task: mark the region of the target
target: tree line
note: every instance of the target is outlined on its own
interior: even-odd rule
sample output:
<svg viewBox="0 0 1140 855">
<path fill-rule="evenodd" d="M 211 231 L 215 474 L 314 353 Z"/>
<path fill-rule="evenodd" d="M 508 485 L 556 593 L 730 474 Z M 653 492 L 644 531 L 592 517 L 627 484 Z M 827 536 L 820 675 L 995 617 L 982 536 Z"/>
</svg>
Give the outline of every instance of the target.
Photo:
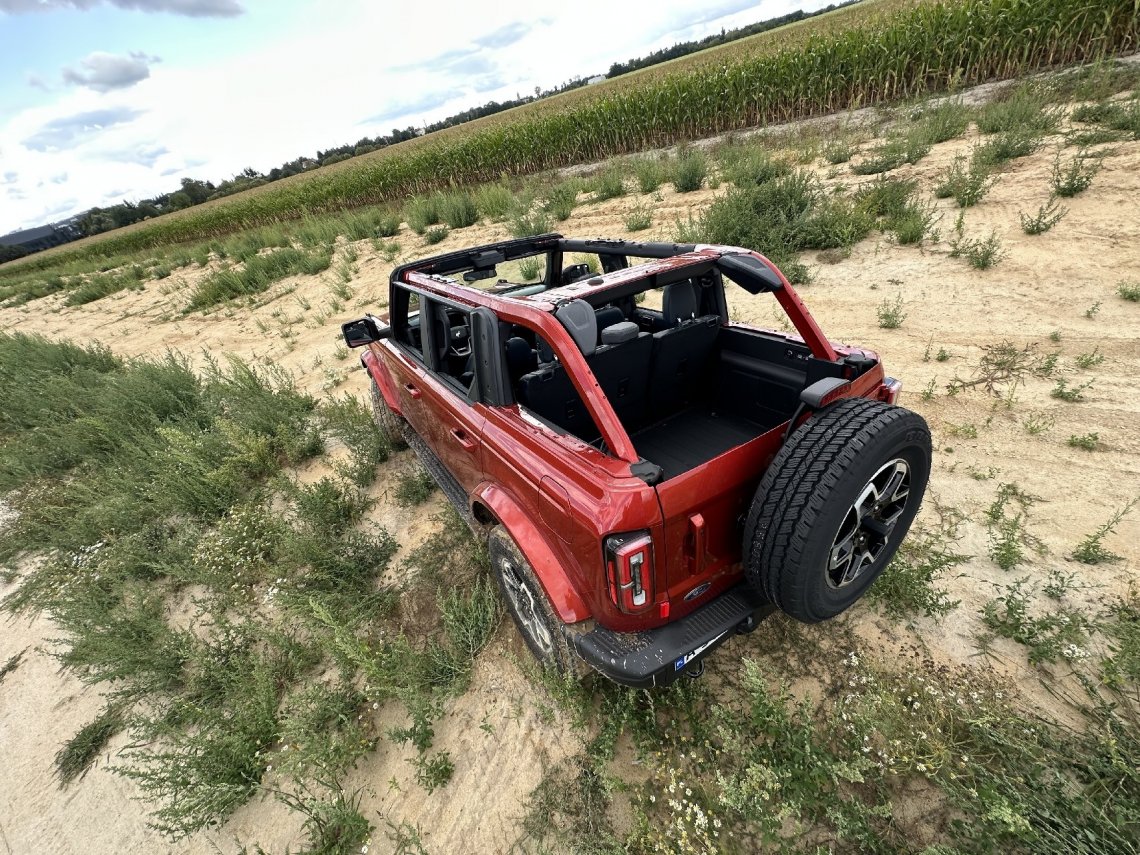
<svg viewBox="0 0 1140 855">
<path fill-rule="evenodd" d="M 861 0 L 847 0 L 810 13 L 799 10 L 779 17 L 729 30 L 722 29 L 721 33 L 708 36 L 702 39 L 677 43 L 671 46 L 625 62 L 616 62 L 611 65 L 607 77 L 611 78 L 684 56 L 813 17 L 851 5 Z"/>
</svg>

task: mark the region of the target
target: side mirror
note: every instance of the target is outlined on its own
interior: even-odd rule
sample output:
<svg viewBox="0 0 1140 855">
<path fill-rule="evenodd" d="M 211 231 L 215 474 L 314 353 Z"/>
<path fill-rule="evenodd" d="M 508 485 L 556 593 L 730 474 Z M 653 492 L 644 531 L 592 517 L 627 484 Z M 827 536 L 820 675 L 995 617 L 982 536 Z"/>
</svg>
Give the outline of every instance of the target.
<svg viewBox="0 0 1140 855">
<path fill-rule="evenodd" d="M 342 324 L 342 334 L 346 343 L 349 348 L 356 348 L 391 337 L 392 328 L 388 326 L 380 327 L 375 318 L 370 315 L 359 319 Z"/>
</svg>

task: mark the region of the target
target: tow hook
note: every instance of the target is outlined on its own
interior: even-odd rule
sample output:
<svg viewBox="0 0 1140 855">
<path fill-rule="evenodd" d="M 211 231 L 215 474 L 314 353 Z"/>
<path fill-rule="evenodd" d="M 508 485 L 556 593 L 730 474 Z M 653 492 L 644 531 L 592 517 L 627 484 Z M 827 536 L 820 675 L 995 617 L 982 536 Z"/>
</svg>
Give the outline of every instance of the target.
<svg viewBox="0 0 1140 855">
<path fill-rule="evenodd" d="M 684 672 L 690 679 L 697 679 L 703 675 L 704 671 L 704 664 L 703 660 L 700 660 L 687 666 Z"/>
<path fill-rule="evenodd" d="M 756 629 L 758 624 L 750 614 L 749 616 L 736 626 L 736 634 L 746 634 L 750 633 Z"/>
</svg>

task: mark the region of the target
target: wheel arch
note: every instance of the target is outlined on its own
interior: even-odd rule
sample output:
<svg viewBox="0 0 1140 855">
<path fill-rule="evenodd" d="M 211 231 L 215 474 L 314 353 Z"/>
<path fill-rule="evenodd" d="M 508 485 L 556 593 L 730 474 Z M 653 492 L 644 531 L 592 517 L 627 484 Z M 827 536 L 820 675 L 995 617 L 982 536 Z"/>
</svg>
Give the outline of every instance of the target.
<svg viewBox="0 0 1140 855">
<path fill-rule="evenodd" d="M 555 613 L 566 624 L 577 623 L 592 617 L 589 608 L 570 582 L 566 572 L 549 542 L 513 496 L 497 484 L 481 484 L 472 495 L 471 510 L 476 521 L 484 525 L 501 524 L 531 564 Z"/>
<path fill-rule="evenodd" d="M 367 347 L 361 355 L 360 359 L 364 368 L 380 390 L 385 402 L 392 411 L 402 416 L 402 412 L 399 405 L 399 397 L 396 392 L 395 385 L 390 373 L 372 349 Z"/>
</svg>

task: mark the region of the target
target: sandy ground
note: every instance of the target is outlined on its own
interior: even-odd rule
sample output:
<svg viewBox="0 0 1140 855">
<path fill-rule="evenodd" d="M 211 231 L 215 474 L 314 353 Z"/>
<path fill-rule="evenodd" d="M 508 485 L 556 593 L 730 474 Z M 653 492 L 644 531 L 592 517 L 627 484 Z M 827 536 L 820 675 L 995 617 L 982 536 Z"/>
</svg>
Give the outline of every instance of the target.
<svg viewBox="0 0 1140 855">
<path fill-rule="evenodd" d="M 932 426 L 936 448 L 929 500 L 920 519 L 933 525 L 935 504 L 963 515 L 958 551 L 973 556 L 944 584 L 961 606 L 941 621 L 914 620 L 919 641 L 942 662 L 974 663 L 981 605 L 1022 574 L 1042 581 L 1051 569 L 1074 574 L 1088 589 L 1071 594 L 1076 602 L 1104 603 L 1134 584 L 1140 560 L 1140 510 L 1124 520 L 1105 545 L 1125 560 L 1091 567 L 1066 559 L 1076 544 L 1140 491 L 1140 307 L 1115 295 L 1120 280 L 1140 281 L 1140 142 L 1115 144 L 1089 191 L 1064 203 L 1070 212 L 1050 233 L 1033 237 L 1022 234 L 1017 215 L 1046 202 L 1057 137 L 1038 153 L 1010 164 L 983 203 L 965 214 L 966 235 L 984 238 L 994 229 L 1010 254 L 993 269 L 978 272 L 950 256 L 947 243 L 902 248 L 879 234 L 855 246 L 849 257 L 833 265 L 806 255 L 817 276 L 801 292 L 826 331 L 837 339 L 878 349 L 890 373 L 904 380 L 903 404 L 923 414 Z M 81 781 L 59 790 L 51 773 L 53 753 L 101 707 L 99 693 L 60 671 L 48 654 L 51 625 L 41 621 L 5 624 L 0 636 L 0 664 L 24 649 L 23 662 L 0 683 L 0 843 L 10 852 L 230 851 L 236 838 L 276 851 L 299 844 L 299 818 L 272 801 L 256 801 L 242 808 L 222 830 L 171 846 L 148 829 L 131 783 L 105 770 L 119 743 Z M 437 730 L 436 747 L 452 752 L 456 775 L 446 789 L 429 798 L 414 783 L 409 751 L 385 744 L 354 773 L 351 785 L 365 788 L 364 814 L 377 825 L 377 851 L 385 851 L 384 819 L 421 826 L 429 852 L 508 851 L 518 839 L 522 805 L 549 765 L 578 749 L 578 736 L 542 716 L 540 698 L 517 664 L 527 652 L 507 623 L 479 661 L 469 694 L 452 702 Z M 184 269 L 165 281 L 72 309 L 54 297 L 0 312 L 0 328 L 103 343 L 126 356 L 156 356 L 171 347 L 196 360 L 228 353 L 280 363 L 310 392 L 363 395 L 365 387 L 354 358 L 338 347 L 340 321 L 384 303 L 390 268 L 366 242 L 358 242 L 359 266 L 346 307 L 331 314 L 333 273 L 281 282 L 253 308 L 226 307 L 205 316 L 179 313 L 200 271 Z M 1079 404 L 1050 398 L 1055 379 L 1030 378 L 1016 390 L 1012 407 L 978 389 L 948 397 L 946 382 L 971 376 L 984 346 L 1005 340 L 1059 355 L 1059 371 L 1074 385 L 1093 380 Z M 655 225 L 636 237 L 671 239 L 675 222 L 706 205 L 724 189 L 682 195 L 663 187 L 659 200 L 629 197 L 579 207 L 561 229 L 565 234 L 622 236 L 626 212 L 649 202 Z M 989 560 L 983 513 L 1004 481 L 1042 498 L 1031 510 L 1027 527 L 1043 548 L 1015 572 L 1004 573 Z M 411 464 L 407 452 L 397 456 L 374 488 L 374 516 L 409 548 L 432 531 L 431 514 L 443 501 L 410 512 L 389 497 L 397 469 Z M 904 630 L 864 607 L 842 620 L 868 650 L 895 656 Z M 918 179 L 928 196 L 938 173 L 974 143 L 972 136 L 940 145 L 919 163 L 893 173 Z M 464 228 L 430 251 L 406 229 L 399 238 L 405 258 L 505 237 L 504 225 Z M 1028 703 L 1049 703 L 1018 648 L 997 644 L 998 664 L 1023 687 Z M 775 301 L 742 295 L 731 300 L 738 318 L 776 326 Z M 879 329 L 876 308 L 900 295 L 907 318 L 899 330 Z M 852 187 L 865 180 L 820 161 L 813 166 L 828 183 Z M 949 238 L 958 212 L 951 200 L 932 201 L 943 214 L 942 237 Z M 1070 435 L 1097 432 L 1099 448 L 1091 452 L 1068 446 Z M 753 639 L 736 639 L 723 655 L 755 652 Z M 1053 421 L 1039 436 L 1023 428 L 1030 415 Z M 1096 349 L 1105 359 L 1084 371 L 1074 359 Z M 397 723 L 393 709 L 376 711 L 380 728 Z M 925 401 L 921 392 L 933 380 L 935 396 Z M 946 362 L 923 356 L 947 349 Z"/>
</svg>

